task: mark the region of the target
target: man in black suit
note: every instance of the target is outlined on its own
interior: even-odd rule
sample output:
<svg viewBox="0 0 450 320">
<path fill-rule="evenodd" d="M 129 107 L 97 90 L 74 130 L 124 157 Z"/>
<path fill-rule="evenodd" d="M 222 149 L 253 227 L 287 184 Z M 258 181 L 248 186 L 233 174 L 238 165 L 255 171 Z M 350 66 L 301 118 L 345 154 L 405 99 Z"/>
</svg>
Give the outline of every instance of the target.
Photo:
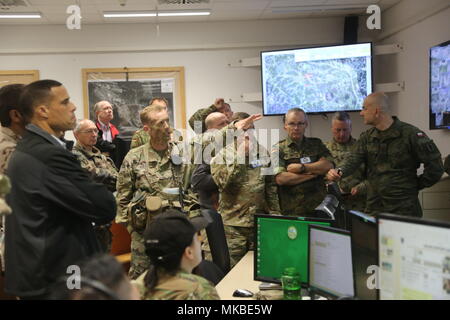
<svg viewBox="0 0 450 320">
<path fill-rule="evenodd" d="M 6 218 L 6 246 L 5 291 L 24 299 L 45 299 L 49 293 L 52 284 L 62 275 L 73 269 L 76 262 L 101 251 L 93 229 L 93 223 L 104 224 L 114 219 L 116 208 L 114 196 L 101 184 L 93 183 L 81 167 L 75 155 L 68 151 L 64 142 L 59 139 L 68 130 L 72 130 L 76 123 L 75 113 L 76 107 L 71 101 L 65 87 L 59 82 L 52 80 L 40 80 L 27 85 L 23 90 L 20 101 L 21 112 L 27 123 L 26 132 L 11 157 L 7 172 L 11 180 L 11 192 L 8 197 L 13 213 Z"/>
</svg>

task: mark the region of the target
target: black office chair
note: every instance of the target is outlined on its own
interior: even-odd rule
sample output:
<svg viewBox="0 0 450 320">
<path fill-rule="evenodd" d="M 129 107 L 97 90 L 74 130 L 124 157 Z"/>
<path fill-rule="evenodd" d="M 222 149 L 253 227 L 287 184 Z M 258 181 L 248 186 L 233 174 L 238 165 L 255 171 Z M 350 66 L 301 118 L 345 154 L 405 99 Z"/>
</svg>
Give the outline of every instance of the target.
<svg viewBox="0 0 450 320">
<path fill-rule="evenodd" d="M 205 209 L 201 211 L 203 215 L 208 215 L 212 218 L 212 222 L 208 226 L 206 230 L 208 241 L 210 248 L 213 262 L 220 268 L 225 275 L 230 271 L 230 257 L 224 229 L 224 227 L 221 215 L 215 210 L 209 209 Z"/>
<path fill-rule="evenodd" d="M 219 267 L 213 262 L 206 260 L 202 260 L 202 261 L 197 267 L 193 269 L 192 273 L 200 276 L 210 281 L 214 284 L 214 286 L 218 284 L 224 277 L 225 275 Z"/>
</svg>

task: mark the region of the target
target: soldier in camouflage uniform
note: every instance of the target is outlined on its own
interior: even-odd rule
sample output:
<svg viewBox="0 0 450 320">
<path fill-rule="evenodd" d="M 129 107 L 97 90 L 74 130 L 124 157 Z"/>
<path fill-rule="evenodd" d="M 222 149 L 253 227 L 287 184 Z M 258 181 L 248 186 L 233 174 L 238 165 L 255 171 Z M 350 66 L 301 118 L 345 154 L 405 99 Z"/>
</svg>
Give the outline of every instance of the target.
<svg viewBox="0 0 450 320">
<path fill-rule="evenodd" d="M 149 137 L 148 132 L 146 132 L 143 128 L 139 128 L 133 135 L 130 147 L 130 149 L 136 148 L 149 142 Z M 155 97 L 150 100 L 149 105 L 158 104 L 167 109 L 168 103 L 167 99 L 166 99 L 162 97 Z M 141 116 L 141 123 L 143 123 L 143 120 Z"/>
<path fill-rule="evenodd" d="M 19 107 L 19 98 L 24 86 L 23 84 L 12 84 L 4 86 L 0 90 L 0 163 L 0 175 L 5 173 L 11 155 L 15 149 L 18 142 L 25 131 L 25 122 L 18 109 Z M 4 261 L 3 248 L 5 219 L 5 215 L 0 214 L 0 262 L 3 262 L 1 268 L 4 268 Z M 0 210 L 4 210 L 6 212 L 10 212 L 10 209 L 2 197 L 0 200 Z M 2 176 L 3 187 L 5 187 L 8 180 L 7 176 Z"/>
<path fill-rule="evenodd" d="M 214 103 L 214 104 L 207 108 L 200 109 L 191 116 L 189 120 L 189 124 L 193 130 L 197 133 L 204 133 L 207 129 L 205 122 L 206 117 L 210 114 L 214 112 L 219 112 L 225 114 L 230 122 L 233 115 L 233 113 L 229 104 L 224 102 L 224 98 L 217 98 Z M 199 126 L 201 123 L 201 129 Z"/>
<path fill-rule="evenodd" d="M 222 217 L 230 255 L 230 264 L 232 268 L 248 251 L 254 248 L 254 213 L 280 214 L 280 209 L 276 186 L 272 172 L 267 172 L 270 165 L 270 157 L 268 153 L 262 146 L 258 145 L 253 135 L 247 133 L 239 136 L 235 141 L 224 148 L 211 160 L 211 173 L 220 193 L 219 206 L 218 210 Z"/>
<path fill-rule="evenodd" d="M 371 214 L 386 213 L 422 217 L 422 211 L 418 198 L 419 190 L 431 186 L 440 180 L 444 170 L 440 152 L 432 140 L 427 137 L 421 130 L 409 124 L 402 122 L 389 114 L 389 107 L 387 97 L 383 92 L 377 92 L 370 95 L 365 99 L 361 113 L 364 119 L 364 123 L 374 127 L 361 134 L 355 150 L 340 168 L 330 170 L 327 175 L 327 179 L 336 181 L 352 172 L 359 167 L 361 163 L 365 163 L 367 170 L 367 178 L 368 182 L 366 207 L 365 212 Z M 417 170 L 422 162 L 424 166 L 423 175 L 417 176 Z"/>
<path fill-rule="evenodd" d="M 8 215 L 6 214 L 11 214 L 11 209 L 8 205 L 5 200 L 5 196 L 9 193 L 11 187 L 10 184 L 8 177 L 6 175 L 0 174 L 0 221 L 4 220 L 4 216 Z M 4 231 L 2 226 L 0 224 L 0 271 L 3 271 L 4 267 Z"/>
<path fill-rule="evenodd" d="M 148 131 L 151 138 L 149 143 L 130 150 L 123 162 L 119 173 L 117 185 L 117 194 L 118 210 L 115 222 L 125 224 L 131 236 L 131 265 L 129 275 L 133 280 L 148 269 L 150 262 L 145 252 L 143 233 L 146 226 L 159 211 L 160 207 L 169 206 L 181 208 L 182 204 L 178 192 L 183 183 L 183 166 L 181 158 L 182 152 L 178 144 L 169 141 L 171 131 L 167 109 L 158 105 L 153 105 L 142 109 L 144 130 Z"/>
<path fill-rule="evenodd" d="M 280 203 L 281 211 L 283 215 L 307 216 L 314 216 L 314 210 L 323 200 L 326 194 L 325 189 L 325 185 L 323 177 L 329 169 L 333 167 L 333 160 L 331 154 L 320 139 L 305 137 L 304 133 L 308 125 L 308 120 L 304 111 L 299 108 L 291 108 L 283 118 L 284 123 L 284 127 L 288 134 L 287 138 L 274 145 L 272 152 L 272 157 L 278 157 L 278 167 L 274 169 L 275 180 L 278 185 L 278 192 Z"/>
<path fill-rule="evenodd" d="M 24 86 L 23 84 L 13 84 L 4 86 L 0 90 L 0 121 L 1 125 L 0 130 L 0 173 L 5 173 L 9 158 L 13 151 L 14 151 L 18 141 L 25 132 L 25 122 L 18 110 L 19 106 L 19 98 Z"/>
<path fill-rule="evenodd" d="M 150 269 L 139 277 L 135 282 L 140 292 L 142 300 L 220 300 L 215 287 L 207 280 L 199 276 L 192 274 L 192 270 L 202 262 L 199 232 L 208 225 L 209 221 L 202 217 L 196 217 L 189 220 L 185 215 L 175 209 L 170 209 L 154 218 L 145 233 L 145 241 L 146 251 L 149 255 L 152 262 Z"/>
<path fill-rule="evenodd" d="M 333 157 L 336 168 L 339 167 L 356 146 L 356 140 L 351 135 L 351 120 L 347 112 L 336 112 L 332 119 L 332 128 L 333 140 L 326 143 L 325 144 Z M 365 174 L 365 167 L 363 163 L 355 172 L 339 181 L 339 186 L 344 196 L 344 205 L 346 210 L 357 210 L 363 212 L 365 208 L 366 187 Z"/>
<path fill-rule="evenodd" d="M 99 149 L 95 147 L 98 135 L 98 130 L 94 122 L 86 119 L 80 121 L 74 130 L 74 135 L 77 140 L 76 144 L 72 151 L 72 153 L 76 155 L 80 163 L 82 168 L 88 172 L 92 180 L 105 185 L 113 193 L 116 189 L 116 185 L 118 172 L 113 160 L 101 153 Z M 112 233 L 110 230 L 111 224 L 106 224 L 104 225 L 99 225 L 94 227 L 95 232 L 98 239 L 104 252 L 110 252 L 112 241 Z"/>
</svg>

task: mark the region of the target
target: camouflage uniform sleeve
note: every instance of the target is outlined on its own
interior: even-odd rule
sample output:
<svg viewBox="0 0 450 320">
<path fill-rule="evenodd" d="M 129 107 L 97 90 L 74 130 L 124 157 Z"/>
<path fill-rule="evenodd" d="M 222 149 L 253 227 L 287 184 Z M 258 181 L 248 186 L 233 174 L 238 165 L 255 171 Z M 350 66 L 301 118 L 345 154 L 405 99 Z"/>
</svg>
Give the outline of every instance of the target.
<svg viewBox="0 0 450 320">
<path fill-rule="evenodd" d="M 237 178 L 239 178 L 239 173 L 241 172 L 240 168 L 242 165 L 237 164 L 236 160 L 231 163 L 227 163 L 225 156 L 224 157 L 226 148 L 223 148 L 217 156 L 212 159 L 211 164 L 211 174 L 214 181 L 218 187 L 219 191 L 221 192 L 231 183 Z"/>
<path fill-rule="evenodd" d="M 274 176 L 275 176 L 280 173 L 285 172 L 287 172 L 286 167 L 286 163 L 283 156 L 283 151 L 280 143 L 276 143 L 272 148 L 271 153 L 271 158 L 274 159 L 278 158 L 278 166 L 274 168 Z"/>
<path fill-rule="evenodd" d="M 266 176 L 265 187 L 266 199 L 270 215 L 271 214 L 281 214 L 281 210 L 279 202 L 278 192 L 278 188 L 276 183 L 275 180 L 274 175 L 268 175 Z"/>
<path fill-rule="evenodd" d="M 116 197 L 117 203 L 117 208 L 116 223 L 128 223 L 127 207 L 133 196 L 134 192 L 134 187 L 135 177 L 132 169 L 132 165 L 131 160 L 127 157 L 125 157 L 118 175 L 116 187 L 117 189 L 117 193 Z"/>
<path fill-rule="evenodd" d="M 353 151 L 344 161 L 340 168 L 343 172 L 343 176 L 350 174 L 359 168 L 362 163 L 365 163 L 366 155 L 366 148 L 368 139 L 366 131 L 360 136 Z"/>
<path fill-rule="evenodd" d="M 333 168 L 335 166 L 334 159 L 329 150 L 324 143 L 320 140 L 319 150 L 319 154 L 321 158 L 324 158 L 333 164 Z"/>
<path fill-rule="evenodd" d="M 204 131 L 206 127 L 204 122 L 205 122 L 206 117 L 210 114 L 217 111 L 217 109 L 215 105 L 211 105 L 211 106 L 207 108 L 203 108 L 198 110 L 191 116 L 189 120 L 189 124 L 194 131 L 195 129 L 195 122 L 197 121 L 201 121 L 202 123 L 202 132 Z"/>
<path fill-rule="evenodd" d="M 89 173 L 92 180 L 99 183 L 105 184 L 109 190 L 114 191 L 116 187 L 117 174 L 117 170 L 113 162 L 107 160 L 109 159 L 103 158 L 103 159 L 108 162 L 109 169 L 101 168 L 97 167 L 94 163 L 87 158 L 83 153 L 73 149 L 73 152 L 77 157 L 80 163 L 81 167 Z"/>
<path fill-rule="evenodd" d="M 10 184 L 8 177 L 5 175 L 0 174 L 0 225 L 2 225 L 2 221 L 1 216 L 5 214 L 10 214 L 11 210 L 4 199 L 4 196 L 9 193 L 11 187 Z"/>
<path fill-rule="evenodd" d="M 193 299 L 196 300 L 220 300 L 220 298 L 215 288 L 209 281 L 205 279 L 201 279 L 201 280 L 197 289 L 194 294 L 194 295 L 189 296 Z"/>
<path fill-rule="evenodd" d="M 146 136 L 144 136 L 149 134 L 142 129 L 138 129 L 133 135 L 132 140 L 130 145 L 130 149 L 132 149 L 140 146 L 146 143 L 148 140 L 146 142 Z"/>
<path fill-rule="evenodd" d="M 15 145 L 14 147 L 6 147 L 1 150 L 0 159 L 0 172 L 4 174 L 8 165 L 9 160 L 12 153 L 15 149 Z"/>
<path fill-rule="evenodd" d="M 417 178 L 419 179 L 418 184 L 419 190 L 425 188 L 429 187 L 433 185 L 440 180 L 444 172 L 443 162 L 442 161 L 441 154 L 438 149 L 434 142 L 421 131 L 417 131 L 412 133 L 410 137 L 413 146 L 412 150 L 419 161 L 424 164 L 424 168 L 423 173 Z"/>
</svg>

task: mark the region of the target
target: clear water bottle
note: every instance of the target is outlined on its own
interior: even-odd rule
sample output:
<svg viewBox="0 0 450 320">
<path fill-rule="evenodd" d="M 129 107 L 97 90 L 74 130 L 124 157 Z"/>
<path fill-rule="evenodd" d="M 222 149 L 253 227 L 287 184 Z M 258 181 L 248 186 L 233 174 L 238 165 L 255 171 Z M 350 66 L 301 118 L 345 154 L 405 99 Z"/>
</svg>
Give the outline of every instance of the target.
<svg viewBox="0 0 450 320">
<path fill-rule="evenodd" d="M 284 300 L 301 300 L 301 284 L 300 275 L 294 267 L 285 268 L 281 278 L 283 293 Z"/>
</svg>

